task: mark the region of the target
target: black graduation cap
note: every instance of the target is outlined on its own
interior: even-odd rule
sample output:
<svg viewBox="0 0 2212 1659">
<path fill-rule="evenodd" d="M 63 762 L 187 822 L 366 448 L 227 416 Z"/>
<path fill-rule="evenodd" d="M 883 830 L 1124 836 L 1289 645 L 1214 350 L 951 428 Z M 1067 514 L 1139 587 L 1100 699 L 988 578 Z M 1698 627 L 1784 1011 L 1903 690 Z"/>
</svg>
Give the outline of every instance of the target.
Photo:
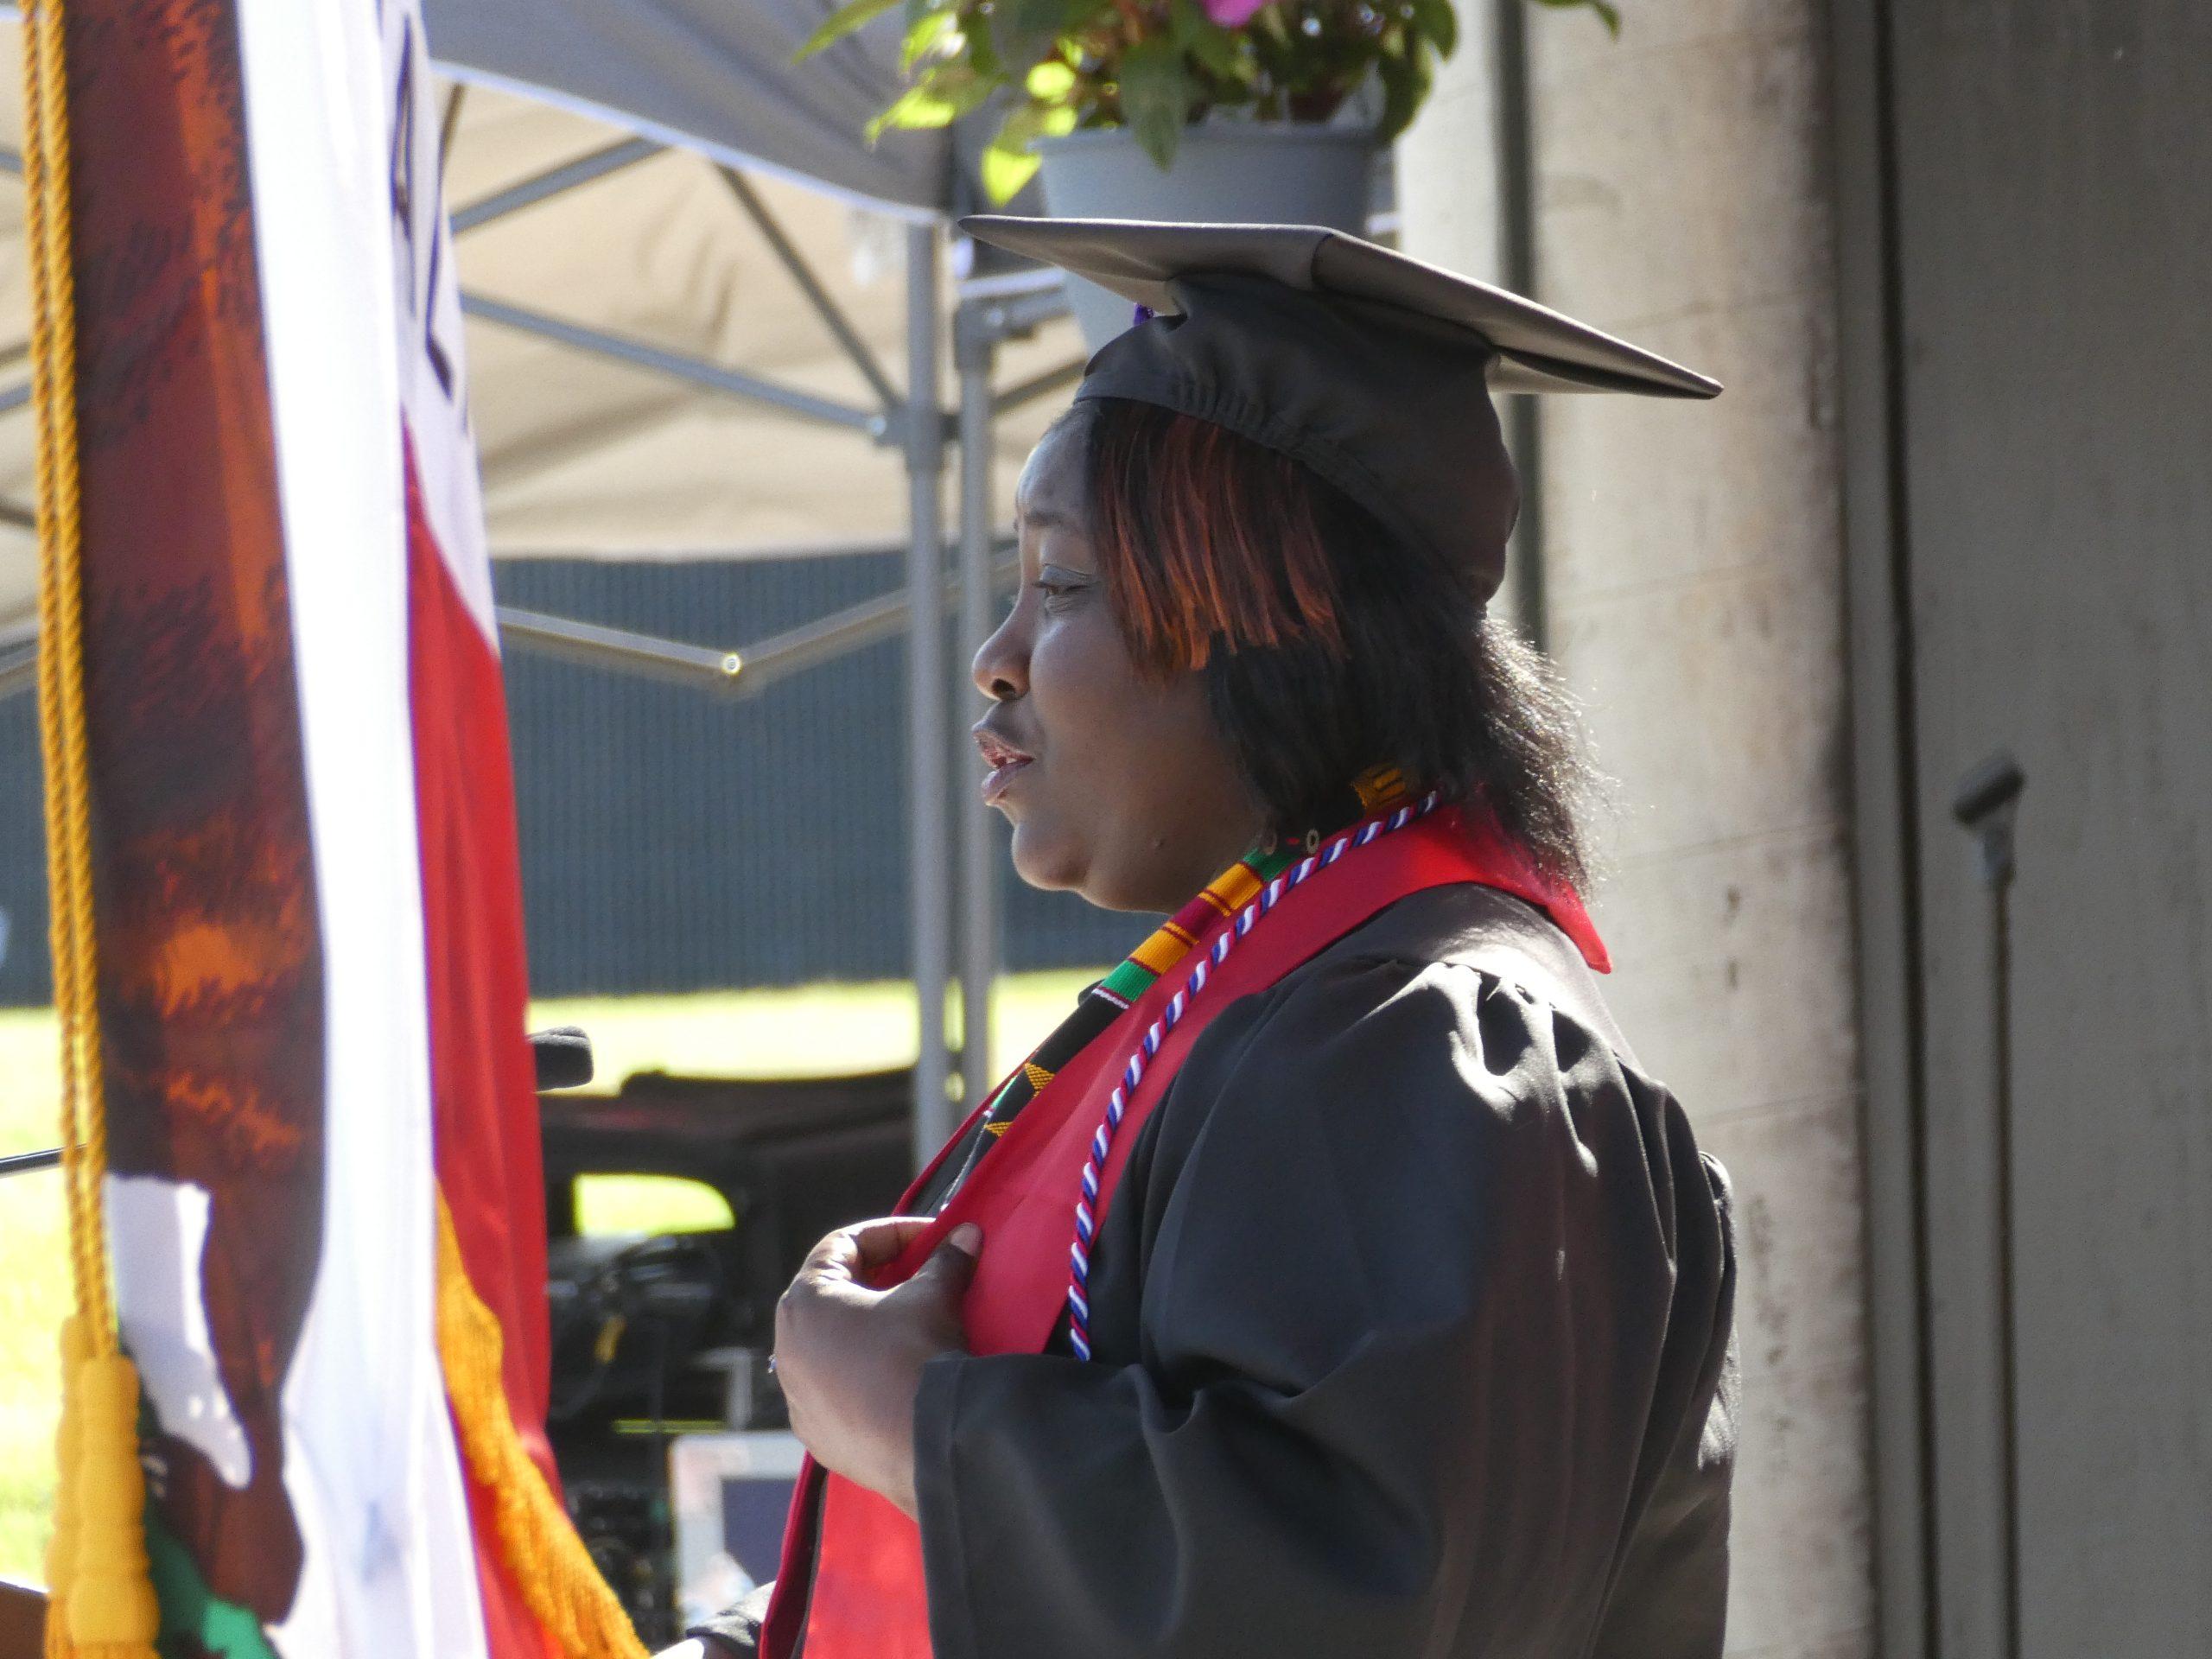
<svg viewBox="0 0 2212 1659">
<path fill-rule="evenodd" d="M 1219 424 L 1308 465 L 1409 542 L 1467 565 L 1485 599 L 1502 581 L 1505 542 L 1517 509 L 1517 487 L 1489 392 L 1615 391 L 1704 399 L 1722 390 L 1707 378 L 1516 295 L 1324 227 L 969 216 L 960 226 L 971 237 L 1087 278 L 1154 313 L 1091 358 L 1077 399 L 1122 398 L 1156 404 Z"/>
</svg>

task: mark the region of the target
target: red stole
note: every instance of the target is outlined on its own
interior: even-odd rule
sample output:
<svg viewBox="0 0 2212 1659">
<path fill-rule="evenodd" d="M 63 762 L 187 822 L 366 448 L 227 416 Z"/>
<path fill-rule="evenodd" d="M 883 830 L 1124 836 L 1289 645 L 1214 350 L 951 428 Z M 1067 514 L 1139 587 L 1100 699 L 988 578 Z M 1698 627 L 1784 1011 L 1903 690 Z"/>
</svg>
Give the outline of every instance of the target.
<svg viewBox="0 0 2212 1659">
<path fill-rule="evenodd" d="M 1071 1060 L 1019 1115 L 926 1231 L 874 1282 L 884 1287 L 906 1279 L 954 1226 L 972 1220 L 983 1229 L 982 1253 L 962 1310 L 969 1350 L 977 1354 L 1043 1351 L 1065 1306 L 1075 1201 L 1091 1136 L 1132 1049 L 1188 978 L 1188 965 L 1178 965 Z M 1575 895 L 1541 880 L 1516 850 L 1486 825 L 1471 826 L 1457 808 L 1445 808 L 1346 855 L 1286 896 L 1238 942 L 1151 1061 L 1115 1139 L 1096 1210 L 1101 1226 L 1132 1146 L 1194 1040 L 1217 1013 L 1245 995 L 1262 990 L 1400 898 L 1437 886 L 1470 882 L 1497 887 L 1543 908 L 1601 972 L 1607 965 L 1604 950 Z M 920 1535 L 916 1525 L 880 1497 L 809 1461 L 802 1470 L 786 1528 L 779 1575 L 760 1645 L 764 1659 L 788 1659 L 803 1626 L 805 1659 L 931 1659 Z M 965 1126 L 900 1201 L 903 1211 L 966 1132 Z M 1212 945 L 1226 919 L 1198 941 L 1185 964 Z M 818 1495 L 822 1508 L 818 1539 L 809 1526 Z"/>
</svg>

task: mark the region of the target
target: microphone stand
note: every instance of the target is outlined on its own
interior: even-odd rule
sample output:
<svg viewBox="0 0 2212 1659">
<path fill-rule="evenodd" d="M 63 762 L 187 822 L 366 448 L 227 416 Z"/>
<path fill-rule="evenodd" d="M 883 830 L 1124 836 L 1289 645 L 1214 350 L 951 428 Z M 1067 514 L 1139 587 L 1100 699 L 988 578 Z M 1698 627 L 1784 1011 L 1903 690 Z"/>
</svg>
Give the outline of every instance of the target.
<svg viewBox="0 0 2212 1659">
<path fill-rule="evenodd" d="M 530 1034 L 536 1076 L 536 1088 L 539 1092 L 583 1086 L 593 1080 L 593 1056 L 588 1039 L 580 1028 L 565 1027 Z M 63 1150 L 58 1147 L 0 1157 L 0 1178 L 60 1166 Z"/>
</svg>

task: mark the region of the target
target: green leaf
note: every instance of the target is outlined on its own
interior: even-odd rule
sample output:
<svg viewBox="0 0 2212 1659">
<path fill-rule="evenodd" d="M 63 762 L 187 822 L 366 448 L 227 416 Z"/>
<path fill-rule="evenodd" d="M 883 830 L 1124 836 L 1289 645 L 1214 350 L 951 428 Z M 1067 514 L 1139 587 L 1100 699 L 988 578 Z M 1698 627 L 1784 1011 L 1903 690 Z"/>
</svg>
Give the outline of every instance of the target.
<svg viewBox="0 0 2212 1659">
<path fill-rule="evenodd" d="M 912 74 L 916 64 L 948 35 L 955 32 L 957 22 L 955 14 L 948 10 L 923 10 L 910 24 L 901 47 L 900 65 L 902 73 Z"/>
<path fill-rule="evenodd" d="M 1416 41 L 1407 55 L 1382 57 L 1376 65 L 1376 73 L 1383 88 L 1384 97 L 1376 134 L 1379 143 L 1389 144 L 1406 130 L 1429 92 L 1433 80 L 1433 58 L 1426 47 Z"/>
<path fill-rule="evenodd" d="M 993 82 L 962 65 L 953 64 L 937 67 L 869 123 L 866 131 L 867 141 L 874 144 L 887 129 L 930 129 L 944 127 L 985 103 L 993 90 Z"/>
<path fill-rule="evenodd" d="M 1236 34 L 1214 22 L 1194 0 L 1174 0 L 1169 13 L 1169 39 L 1178 51 L 1185 54 L 1210 73 L 1225 80 L 1241 79 L 1243 69 Z"/>
<path fill-rule="evenodd" d="M 1012 78 L 1018 79 L 1052 52 L 1059 36 L 1085 19 L 1096 6 L 1096 0 L 995 0 L 989 12 L 989 31 L 995 50 Z"/>
<path fill-rule="evenodd" d="M 1124 54 L 1118 78 L 1124 119 L 1141 145 L 1164 172 L 1171 165 L 1191 108 L 1191 86 L 1173 44 L 1162 37 L 1141 41 Z"/>
<path fill-rule="evenodd" d="M 994 202 L 1002 205 L 1020 191 L 1039 168 L 1039 159 L 1033 152 L 1033 142 L 1040 137 L 1057 136 L 1074 130 L 1078 116 L 1072 105 L 1030 102 L 1010 111 L 980 160 L 980 169 L 983 185 Z"/>
<path fill-rule="evenodd" d="M 1410 0 L 1414 25 L 1435 48 L 1440 55 L 1449 58 L 1455 48 L 1458 37 L 1457 17 L 1451 0 Z"/>
<path fill-rule="evenodd" d="M 963 13 L 960 49 L 965 59 L 978 73 L 992 78 L 995 81 L 1002 81 L 1007 78 L 991 35 L 988 17 L 970 13 Z"/>
<path fill-rule="evenodd" d="M 1052 104 L 1065 99 L 1075 88 L 1077 73 L 1070 65 L 1054 59 L 1048 59 L 1035 65 L 1029 72 L 1025 85 L 1029 97 L 1042 103 Z"/>
<path fill-rule="evenodd" d="M 995 143 L 983 151 L 980 162 L 981 180 L 994 206 L 1005 206 L 1026 186 L 1041 166 L 1041 158 L 1025 149 L 1006 149 Z"/>
<path fill-rule="evenodd" d="M 834 10 L 794 55 L 794 62 L 806 59 L 899 5 L 902 0 L 849 0 Z"/>
<path fill-rule="evenodd" d="M 1580 9 L 1586 6 L 1595 13 L 1614 37 L 1618 38 L 1622 20 L 1617 7 L 1606 0 L 1538 0 L 1538 3 L 1556 10 Z"/>
</svg>

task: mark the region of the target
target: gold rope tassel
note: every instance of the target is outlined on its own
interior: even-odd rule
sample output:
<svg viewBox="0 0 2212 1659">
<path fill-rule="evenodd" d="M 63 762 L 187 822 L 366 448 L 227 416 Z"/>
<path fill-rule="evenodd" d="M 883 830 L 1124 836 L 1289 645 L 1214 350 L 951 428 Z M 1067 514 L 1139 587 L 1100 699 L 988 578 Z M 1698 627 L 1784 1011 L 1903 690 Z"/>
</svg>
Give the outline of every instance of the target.
<svg viewBox="0 0 2212 1659">
<path fill-rule="evenodd" d="M 62 1480 L 56 1492 L 52 1533 L 46 1556 L 48 1582 L 56 1594 L 44 1627 L 45 1659 L 68 1659 L 70 1652 L 67 1618 L 59 1611 L 60 1600 L 74 1580 L 77 1523 L 73 1480 Z M 55 1446 L 57 1466 L 66 1470 L 73 1465 L 79 1414 L 73 1378 L 88 1355 L 81 1319 L 73 1313 L 63 1319 L 60 1342 L 63 1382 L 61 1408 Z"/>
<path fill-rule="evenodd" d="M 79 1656 L 149 1655 L 160 1626 L 160 1609 L 149 1577 L 143 1529 L 144 1484 L 136 1433 L 140 1389 L 136 1368 L 126 1357 L 113 1353 L 90 1358 L 78 1370 L 78 1556 L 67 1603 L 70 1635 Z"/>
<path fill-rule="evenodd" d="M 503 1333 L 498 1317 L 478 1296 L 469 1281 L 448 1208 L 441 1193 L 438 1203 L 437 1335 L 448 1392 L 468 1470 L 492 1496 L 499 1552 L 528 1608 L 568 1659 L 645 1659 L 645 1649 L 573 1528 L 561 1503 L 516 1433 L 503 1382 Z"/>
<path fill-rule="evenodd" d="M 35 0 L 25 7 L 25 177 L 33 301 L 31 348 L 35 416 L 40 572 L 40 707 L 56 1009 L 61 1040 L 63 1173 L 76 1313 L 63 1331 L 63 1411 L 46 1647 L 54 1659 L 152 1659 L 160 1611 L 148 1574 L 143 1532 L 144 1488 L 136 1429 L 140 1391 L 135 1370 L 120 1351 L 110 1282 L 102 1197 L 105 1151 L 92 903 L 89 772 L 82 631 L 80 503 L 76 431 L 73 294 L 70 257 L 69 156 L 61 0 Z"/>
</svg>

